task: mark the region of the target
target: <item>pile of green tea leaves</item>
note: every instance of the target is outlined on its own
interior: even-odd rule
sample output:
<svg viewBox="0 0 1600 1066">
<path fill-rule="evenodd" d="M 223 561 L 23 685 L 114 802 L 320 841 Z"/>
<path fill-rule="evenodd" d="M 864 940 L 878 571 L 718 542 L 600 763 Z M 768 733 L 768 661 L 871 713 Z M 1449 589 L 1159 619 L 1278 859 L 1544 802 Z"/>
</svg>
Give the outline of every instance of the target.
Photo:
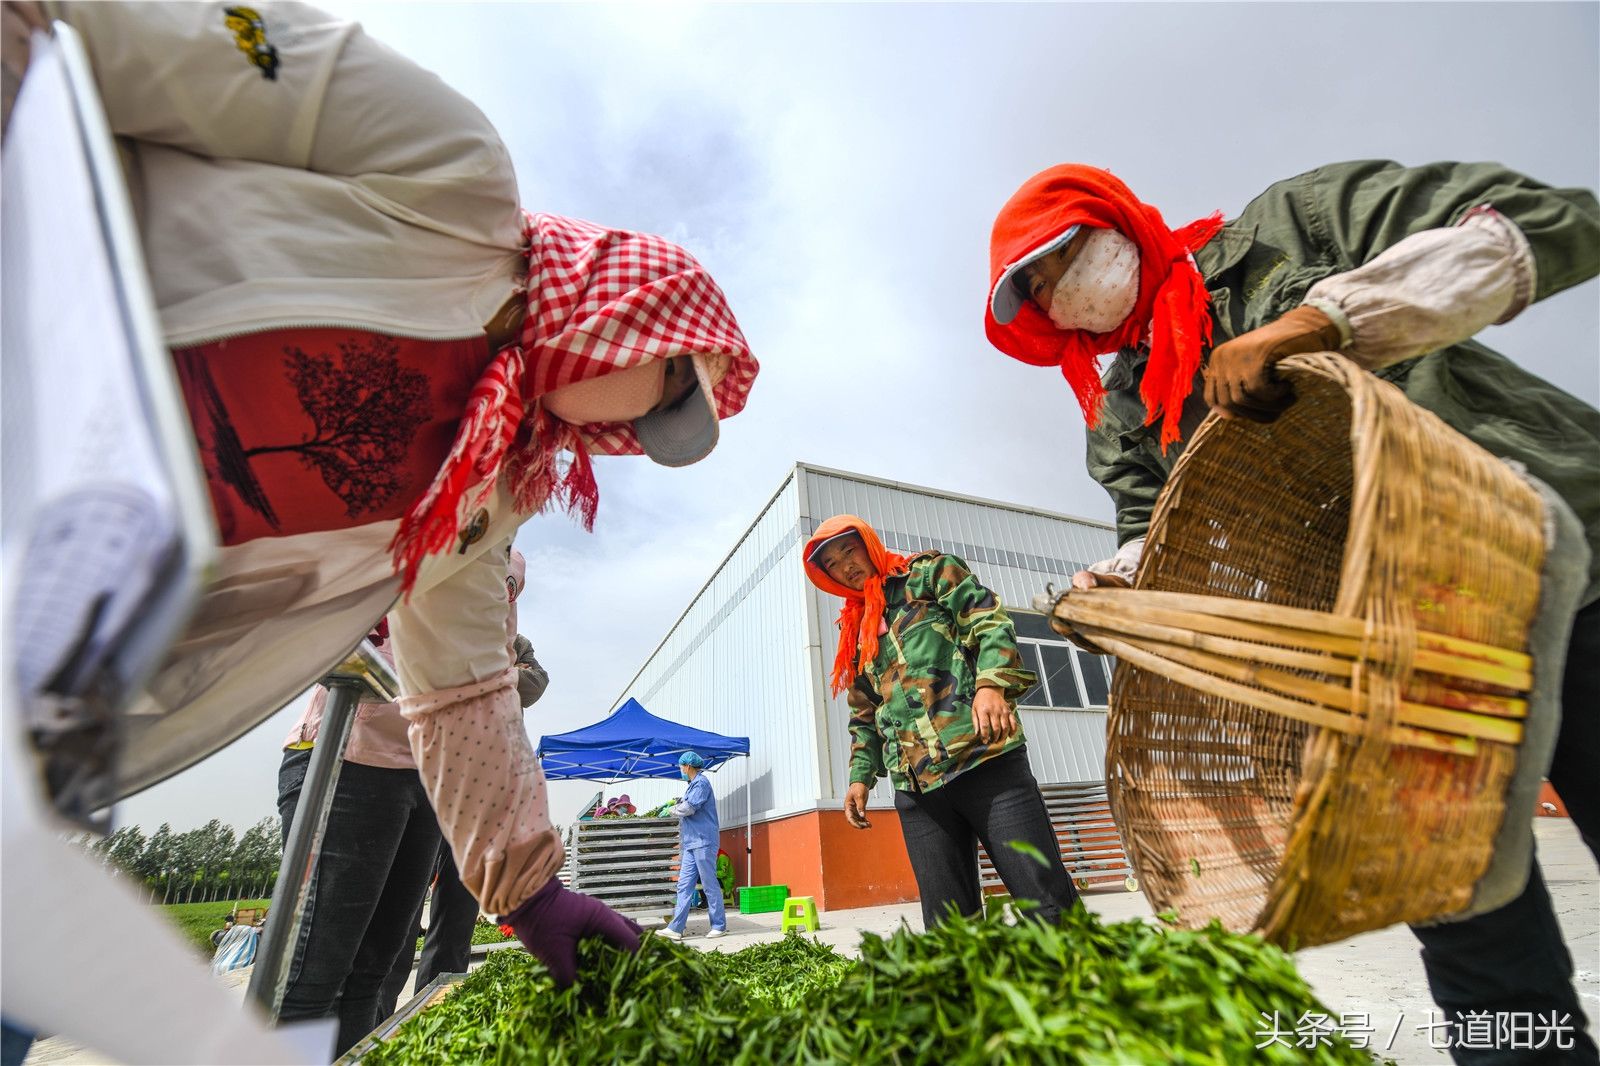
<svg viewBox="0 0 1600 1066">
<path fill-rule="evenodd" d="M 718 978 L 740 989 L 749 1003 L 785 1010 L 801 1006 L 812 996 L 837 986 L 855 966 L 855 962 L 816 940 L 790 935 L 777 942 L 756 945 L 731 953 L 717 953 L 707 958 Z"/>
<path fill-rule="evenodd" d="M 519 950 L 498 951 L 445 1000 L 424 1012 L 362 1058 L 365 1064 L 568 1063 L 652 1064 L 676 1060 L 741 1064 L 898 1063 L 1127 1063 L 1232 1064 L 1242 1062 L 1370 1064 L 1368 1055 L 1335 1036 L 1309 1048 L 1262 1042 L 1263 1016 L 1294 1020 L 1309 1012 L 1324 1012 L 1285 954 L 1255 937 L 1228 933 L 1215 925 L 1200 931 L 1173 930 L 1137 921 L 1106 925 L 1080 908 L 1055 925 L 957 919 L 921 935 L 904 929 L 887 938 L 864 935 L 859 961 L 797 936 L 731 953 L 703 952 L 648 935 L 638 955 L 627 955 L 593 942 L 581 946 L 579 985 L 557 992 L 537 962 Z"/>
</svg>

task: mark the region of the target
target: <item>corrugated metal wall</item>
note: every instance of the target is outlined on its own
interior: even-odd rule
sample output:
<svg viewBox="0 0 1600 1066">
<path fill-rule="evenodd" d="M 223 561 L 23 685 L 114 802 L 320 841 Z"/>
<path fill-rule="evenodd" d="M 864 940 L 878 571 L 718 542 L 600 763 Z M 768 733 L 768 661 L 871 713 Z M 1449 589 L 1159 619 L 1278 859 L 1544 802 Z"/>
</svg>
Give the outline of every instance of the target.
<svg viewBox="0 0 1600 1066">
<path fill-rule="evenodd" d="M 1036 778 L 1042 783 L 1074 783 L 1104 781 L 1106 715 L 1104 709 L 1079 711 L 1029 708 L 1020 713 L 1028 740 L 1029 760 Z"/>
<path fill-rule="evenodd" d="M 731 762 L 713 776 L 722 823 L 729 826 L 743 820 L 746 808 L 745 780 L 750 780 L 749 800 L 755 819 L 815 807 L 818 756 L 802 585 L 808 589 L 799 560 L 800 543 L 796 488 L 788 479 L 616 703 L 634 697 L 654 714 L 700 728 L 751 738 L 751 758 Z M 641 784 L 639 794 L 653 796 L 655 791 Z"/>
<path fill-rule="evenodd" d="M 746 808 L 745 773 L 751 774 L 749 800 L 757 820 L 835 805 L 843 795 L 849 746 L 846 705 L 828 696 L 823 667 L 832 663 L 838 601 L 815 590 L 803 576 L 799 548 L 821 520 L 838 513 L 854 513 L 871 522 L 891 549 L 903 552 L 936 548 L 961 556 L 1008 605 L 1025 606 L 1050 580 L 1061 586 L 1074 570 L 1114 552 L 1116 538 L 1107 526 L 803 466 L 782 487 L 617 701 L 633 696 L 654 713 L 686 724 L 751 738 L 752 755 L 745 767 L 736 761 L 713 775 L 724 826 L 742 822 Z M 1104 711 L 1029 710 L 1023 713 L 1034 771 L 1041 782 L 1097 781 L 1103 777 Z M 886 781 L 875 792 L 874 805 L 893 802 Z"/>
</svg>

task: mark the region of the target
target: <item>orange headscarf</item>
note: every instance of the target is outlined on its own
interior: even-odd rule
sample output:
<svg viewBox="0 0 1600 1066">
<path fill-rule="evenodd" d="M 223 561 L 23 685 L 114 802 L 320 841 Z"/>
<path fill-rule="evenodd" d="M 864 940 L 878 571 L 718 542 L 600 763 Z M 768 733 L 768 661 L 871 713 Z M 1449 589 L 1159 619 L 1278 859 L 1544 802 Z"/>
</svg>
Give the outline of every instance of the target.
<svg viewBox="0 0 1600 1066">
<path fill-rule="evenodd" d="M 840 633 L 831 679 L 832 692 L 836 696 L 854 681 L 857 650 L 862 664 L 871 662 L 877 655 L 879 631 L 885 606 L 883 586 L 886 577 L 906 572 L 909 562 L 908 557 L 887 551 L 870 525 L 856 516 L 847 514 L 833 517 L 823 522 L 805 545 L 802 557 L 808 578 L 817 588 L 845 600 L 838 617 Z M 825 541 L 846 532 L 855 532 L 860 536 L 876 572 L 867 579 L 861 592 L 851 589 L 833 580 L 812 558 L 814 551 Z"/>
<path fill-rule="evenodd" d="M 1218 234 L 1223 224 L 1220 212 L 1170 230 L 1157 209 L 1137 198 L 1127 186 L 1108 171 L 1079 164 L 1063 164 L 1046 169 L 1025 182 L 1000 211 L 992 230 L 990 296 L 1007 268 L 1074 225 L 1114 229 L 1138 245 L 1140 253 L 1140 287 L 1136 305 L 1122 325 L 1105 334 L 1058 330 L 1040 308 L 1025 300 L 1015 320 L 1003 326 L 994 319 L 990 300 L 986 300 L 985 327 L 990 342 L 1007 354 L 1032 365 L 1057 365 L 1075 392 L 1090 428 L 1097 427 L 1104 393 L 1095 357 L 1149 341 L 1150 357 L 1139 389 L 1147 411 L 1146 425 L 1160 418 L 1162 449 L 1180 438 L 1180 414 L 1211 336 L 1210 297 L 1190 255 Z"/>
</svg>

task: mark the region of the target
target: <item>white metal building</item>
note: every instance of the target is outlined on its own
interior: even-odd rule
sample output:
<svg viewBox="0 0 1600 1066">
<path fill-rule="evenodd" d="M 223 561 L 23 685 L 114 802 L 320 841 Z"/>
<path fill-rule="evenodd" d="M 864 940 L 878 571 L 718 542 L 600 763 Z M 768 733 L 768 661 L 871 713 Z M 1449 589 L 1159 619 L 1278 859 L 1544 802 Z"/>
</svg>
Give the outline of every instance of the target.
<svg viewBox="0 0 1600 1066">
<path fill-rule="evenodd" d="M 804 874 L 815 864 L 826 868 L 839 846 L 859 850 L 863 840 L 840 836 L 836 847 L 830 819 L 841 810 L 850 744 L 847 705 L 828 693 L 827 673 L 836 643 L 835 618 L 841 603 L 809 585 L 801 566 L 800 548 L 822 520 L 842 512 L 858 515 L 873 525 L 888 548 L 904 554 L 936 548 L 959 556 L 998 594 L 1016 621 L 1023 654 L 1042 681 L 1021 703 L 1033 771 L 1042 784 L 1102 782 L 1108 663 L 1061 640 L 1028 605 L 1049 582 L 1063 587 L 1074 571 L 1115 551 L 1114 531 L 1106 524 L 798 463 L 619 697 L 616 706 L 631 696 L 657 715 L 704 729 L 751 737 L 751 759 L 716 775 L 718 801 L 730 853 L 736 824 L 741 852 L 746 803 L 757 826 L 757 879 L 785 877 L 844 905 L 915 897 L 887 882 L 865 893 L 808 881 Z M 886 779 L 874 791 L 871 806 L 897 824 Z M 808 850 L 815 837 L 819 863 L 804 854 L 785 862 L 787 851 Z"/>
</svg>

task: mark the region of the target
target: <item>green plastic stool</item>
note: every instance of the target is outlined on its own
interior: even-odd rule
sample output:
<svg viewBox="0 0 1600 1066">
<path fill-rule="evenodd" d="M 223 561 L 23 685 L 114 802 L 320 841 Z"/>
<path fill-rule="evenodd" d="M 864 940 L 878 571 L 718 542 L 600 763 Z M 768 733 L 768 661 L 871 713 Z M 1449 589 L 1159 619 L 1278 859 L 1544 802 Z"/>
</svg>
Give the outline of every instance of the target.
<svg viewBox="0 0 1600 1066">
<path fill-rule="evenodd" d="M 789 897 L 784 904 L 781 926 L 781 932 L 786 934 L 792 929 L 802 929 L 806 931 L 818 931 L 819 921 L 813 897 Z"/>
</svg>

